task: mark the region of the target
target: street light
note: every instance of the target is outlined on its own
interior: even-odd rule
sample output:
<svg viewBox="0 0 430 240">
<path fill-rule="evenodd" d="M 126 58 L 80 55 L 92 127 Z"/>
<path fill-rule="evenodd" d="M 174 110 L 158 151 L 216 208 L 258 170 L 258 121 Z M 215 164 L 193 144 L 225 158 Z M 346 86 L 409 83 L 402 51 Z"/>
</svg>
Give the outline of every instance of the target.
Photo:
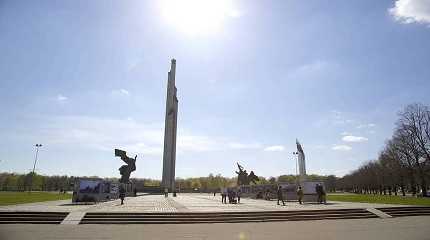
<svg viewBox="0 0 430 240">
<path fill-rule="evenodd" d="M 297 155 L 296 160 L 295 158 L 296 168 L 296 184 L 300 183 L 299 182 L 298 169 L 298 154 L 300 153 L 296 152 L 293 152 L 293 155 Z"/>
<path fill-rule="evenodd" d="M 34 145 L 36 149 L 36 150 L 34 163 L 31 177 L 30 192 L 32 191 L 33 179 L 36 165 L 38 156 L 39 148 L 42 147 L 42 144 L 36 144 Z"/>
</svg>

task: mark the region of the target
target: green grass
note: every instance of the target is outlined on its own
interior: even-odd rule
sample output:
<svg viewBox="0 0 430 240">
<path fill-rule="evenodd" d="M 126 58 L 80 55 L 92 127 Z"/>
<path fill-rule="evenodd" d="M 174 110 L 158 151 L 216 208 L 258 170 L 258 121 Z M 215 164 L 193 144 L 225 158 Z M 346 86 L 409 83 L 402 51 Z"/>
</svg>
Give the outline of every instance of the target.
<svg viewBox="0 0 430 240">
<path fill-rule="evenodd" d="M 63 194 L 47 192 L 30 192 L 32 193 L 26 192 L 0 192 L 0 206 L 17 204 L 26 203 L 40 202 L 47 201 L 60 200 L 71 199 L 71 194 Z"/>
<path fill-rule="evenodd" d="M 430 198 L 402 197 L 404 196 L 375 195 L 371 194 L 367 195 L 359 194 L 329 194 L 327 199 L 332 201 L 353 202 L 371 203 L 392 204 L 415 205 L 425 205 L 430 206 Z"/>
</svg>

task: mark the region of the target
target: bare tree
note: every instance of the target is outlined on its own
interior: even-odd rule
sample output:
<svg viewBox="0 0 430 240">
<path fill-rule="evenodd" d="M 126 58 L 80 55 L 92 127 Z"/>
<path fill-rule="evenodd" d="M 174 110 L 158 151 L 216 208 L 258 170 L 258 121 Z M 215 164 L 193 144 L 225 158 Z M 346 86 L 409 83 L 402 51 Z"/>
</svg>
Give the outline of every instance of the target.
<svg viewBox="0 0 430 240">
<path fill-rule="evenodd" d="M 429 126 L 429 108 L 420 104 L 412 104 L 407 106 L 404 110 L 399 113 L 400 118 L 397 122 L 396 134 L 402 142 L 404 144 L 409 147 L 419 178 L 423 196 L 427 196 L 427 185 L 425 167 L 426 162 L 428 162 L 430 158 L 430 140 L 427 133 Z M 420 160 L 424 158 L 424 161 Z"/>
</svg>

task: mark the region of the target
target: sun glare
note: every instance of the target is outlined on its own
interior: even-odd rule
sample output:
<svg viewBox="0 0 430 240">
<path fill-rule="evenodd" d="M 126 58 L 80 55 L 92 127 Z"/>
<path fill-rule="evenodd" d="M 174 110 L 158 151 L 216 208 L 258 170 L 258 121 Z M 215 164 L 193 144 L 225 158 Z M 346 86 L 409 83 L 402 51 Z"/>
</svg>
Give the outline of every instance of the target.
<svg viewBox="0 0 430 240">
<path fill-rule="evenodd" d="M 178 31 L 190 34 L 208 34 L 217 32 L 223 27 L 223 22 L 229 17 L 238 17 L 238 13 L 233 6 L 232 0 L 164 0 L 161 5 L 161 9 L 163 17 L 169 24 L 175 27 Z"/>
</svg>

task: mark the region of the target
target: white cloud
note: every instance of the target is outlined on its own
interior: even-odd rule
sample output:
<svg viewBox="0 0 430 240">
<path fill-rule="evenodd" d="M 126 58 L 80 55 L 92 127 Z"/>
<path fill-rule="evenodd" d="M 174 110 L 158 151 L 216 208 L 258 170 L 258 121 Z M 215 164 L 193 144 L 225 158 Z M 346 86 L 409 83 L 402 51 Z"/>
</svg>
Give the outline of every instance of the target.
<svg viewBox="0 0 430 240">
<path fill-rule="evenodd" d="M 40 128 L 29 137 L 34 138 L 49 145 L 56 145 L 57 147 L 78 145 L 88 149 L 93 149 L 103 151 L 111 151 L 115 148 L 121 148 L 126 149 L 132 154 L 140 154 L 162 156 L 164 145 L 164 123 L 145 123 L 139 122 L 131 118 L 118 119 L 78 116 L 63 116 L 61 117 L 49 117 L 36 120 L 42 122 Z M 188 152 L 199 152 L 222 151 L 230 149 L 259 149 L 263 146 L 258 143 L 249 143 L 231 142 L 228 138 L 199 135 L 179 128 L 177 139 L 177 151 L 179 155 Z"/>
<path fill-rule="evenodd" d="M 342 137 L 342 140 L 346 142 L 364 142 L 368 141 L 368 138 L 364 137 L 349 135 L 345 135 L 347 136 Z"/>
<path fill-rule="evenodd" d="M 340 134 L 344 136 L 347 135 L 351 135 L 351 133 L 346 131 L 345 131 Z"/>
<path fill-rule="evenodd" d="M 95 149 L 103 151 L 111 151 L 115 148 L 124 148 L 133 153 L 154 154 L 158 155 L 162 153 L 161 149 L 164 134 L 162 124 L 145 124 L 137 122 L 133 120 L 100 118 L 81 116 L 64 116 L 60 117 L 50 117 L 41 119 L 42 124 L 39 132 L 33 133 L 39 139 L 48 145 L 67 146 L 71 146 L 76 145 L 91 149 Z"/>
<path fill-rule="evenodd" d="M 112 90 L 112 94 L 114 95 L 121 96 L 129 96 L 130 94 L 130 92 L 128 90 L 124 89 L 115 89 L 117 90 Z"/>
<path fill-rule="evenodd" d="M 333 124 L 337 124 L 335 125 L 342 124 L 349 124 L 354 122 L 354 120 L 346 118 L 344 113 L 337 110 L 332 110 L 331 112 L 331 116 Z"/>
<path fill-rule="evenodd" d="M 408 24 L 413 23 L 419 23 L 430 24 L 430 0 L 397 0 L 394 6 L 388 10 L 391 15 L 398 21 L 402 23 Z"/>
<path fill-rule="evenodd" d="M 317 60 L 319 59 L 312 61 L 299 66 L 295 68 L 290 70 L 288 74 L 288 77 L 292 79 L 299 80 L 297 79 L 304 80 L 312 80 L 323 79 L 329 76 L 331 76 L 337 74 L 339 69 L 339 65 L 335 62 L 328 61 L 324 60 Z"/>
<path fill-rule="evenodd" d="M 325 145 L 317 145 L 312 148 L 319 150 L 325 149 L 328 147 Z"/>
<path fill-rule="evenodd" d="M 69 99 L 65 96 L 61 94 L 58 94 L 56 99 L 58 100 L 56 101 L 63 102 L 64 102 L 68 100 Z"/>
<path fill-rule="evenodd" d="M 227 144 L 229 148 L 236 149 L 257 149 L 262 147 L 261 144 L 257 143 L 253 143 L 249 144 L 243 143 L 232 142 Z"/>
<path fill-rule="evenodd" d="M 299 72 L 309 72 L 320 71 L 329 66 L 330 62 L 318 60 L 311 63 L 300 66 L 297 70 Z"/>
<path fill-rule="evenodd" d="M 367 128 L 372 128 L 376 127 L 376 124 L 372 123 L 368 123 L 370 124 L 361 124 L 356 127 L 356 128 L 360 129 Z"/>
<path fill-rule="evenodd" d="M 264 151 L 273 151 L 271 152 L 279 151 L 283 151 L 285 150 L 284 146 L 279 145 L 275 145 L 273 146 L 269 146 L 265 148 L 264 147 Z"/>
<path fill-rule="evenodd" d="M 142 59 L 140 58 L 135 58 L 130 61 L 129 62 L 126 67 L 127 72 L 130 72 L 136 69 L 139 65 L 140 64 L 141 64 Z"/>
<path fill-rule="evenodd" d="M 334 145 L 332 148 L 332 150 L 339 151 L 349 151 L 353 148 L 347 145 Z"/>
<path fill-rule="evenodd" d="M 177 141 L 177 145 L 178 151 L 182 153 L 185 152 L 200 152 L 215 151 L 220 149 L 221 145 L 221 144 L 217 139 L 208 137 L 206 136 L 201 136 L 185 134 L 178 134 Z"/>
<path fill-rule="evenodd" d="M 125 145 L 123 148 L 130 152 L 135 153 L 140 153 L 146 155 L 150 155 L 161 156 L 163 152 L 163 148 L 160 146 L 149 146 L 146 144 L 142 142 L 138 142 L 136 143 L 128 145 Z M 112 149 L 108 149 L 106 150 L 110 150 Z"/>
</svg>

